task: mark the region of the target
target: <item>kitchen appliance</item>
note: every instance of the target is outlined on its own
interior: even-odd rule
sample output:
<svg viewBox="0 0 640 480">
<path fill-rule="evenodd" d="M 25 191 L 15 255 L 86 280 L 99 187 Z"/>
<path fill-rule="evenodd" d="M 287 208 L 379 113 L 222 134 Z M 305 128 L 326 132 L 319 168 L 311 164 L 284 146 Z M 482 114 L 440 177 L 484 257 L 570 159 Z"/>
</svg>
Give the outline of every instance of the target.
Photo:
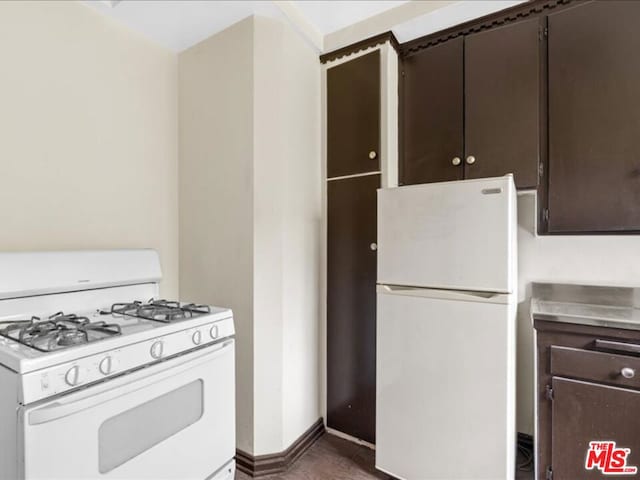
<svg viewBox="0 0 640 480">
<path fill-rule="evenodd" d="M 377 374 L 376 465 L 378 469 L 404 480 L 481 479 L 512 479 L 515 471 L 515 347 L 517 292 L 517 248 L 516 193 L 512 176 L 438 183 L 378 190 Z"/>
<path fill-rule="evenodd" d="M 152 250 L 119 250 L 70 252 L 0 253 L 0 473 L 2 479 L 170 479 L 229 480 L 234 478 L 235 426 L 234 323 L 230 309 L 158 299 L 161 273 L 158 255 Z"/>
</svg>

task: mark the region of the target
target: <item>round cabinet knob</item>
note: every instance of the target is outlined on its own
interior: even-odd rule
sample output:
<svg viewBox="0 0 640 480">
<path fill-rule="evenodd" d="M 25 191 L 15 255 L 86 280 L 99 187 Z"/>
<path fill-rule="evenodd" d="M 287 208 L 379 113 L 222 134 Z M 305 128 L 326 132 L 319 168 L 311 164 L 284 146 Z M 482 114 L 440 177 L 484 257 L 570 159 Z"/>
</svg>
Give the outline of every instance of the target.
<svg viewBox="0 0 640 480">
<path fill-rule="evenodd" d="M 621 372 L 620 372 L 623 377 L 627 379 L 631 379 L 635 377 L 635 370 L 631 368 L 627 367 L 625 367 L 621 369 Z"/>
<path fill-rule="evenodd" d="M 368 157 L 369 155 L 369 159 L 373 160 L 377 158 L 377 153 L 374 151 L 370 151 Z"/>
<path fill-rule="evenodd" d="M 194 332 L 192 336 L 192 341 L 195 345 L 199 345 L 201 343 L 202 339 L 202 335 L 201 331 L 198 330 Z"/>
<path fill-rule="evenodd" d="M 452 160 L 452 165 L 457 166 L 461 164 L 461 159 L 458 157 L 454 157 Z"/>
<path fill-rule="evenodd" d="M 155 359 L 159 359 L 162 357 L 163 351 L 163 342 L 161 341 L 156 341 L 156 342 L 152 344 L 150 351 L 151 356 Z"/>
<path fill-rule="evenodd" d="M 112 357 L 108 356 L 101 360 L 99 367 L 100 372 L 104 375 L 108 375 L 112 373 L 113 369 L 113 364 Z"/>
<path fill-rule="evenodd" d="M 378 247 L 377 244 L 378 243 L 372 243 L 370 244 L 370 248 L 372 251 L 376 251 Z"/>
<path fill-rule="evenodd" d="M 77 365 L 72 367 L 67 371 L 67 372 L 65 376 L 65 380 L 68 385 L 70 386 L 74 386 L 78 385 L 81 381 L 80 369 Z"/>
<path fill-rule="evenodd" d="M 217 325 L 213 325 L 210 330 L 210 335 L 212 339 L 217 339 L 219 335 L 219 330 Z"/>
<path fill-rule="evenodd" d="M 471 165 L 475 163 L 476 161 L 475 157 L 471 155 L 466 158 L 466 163 L 469 165 Z"/>
</svg>

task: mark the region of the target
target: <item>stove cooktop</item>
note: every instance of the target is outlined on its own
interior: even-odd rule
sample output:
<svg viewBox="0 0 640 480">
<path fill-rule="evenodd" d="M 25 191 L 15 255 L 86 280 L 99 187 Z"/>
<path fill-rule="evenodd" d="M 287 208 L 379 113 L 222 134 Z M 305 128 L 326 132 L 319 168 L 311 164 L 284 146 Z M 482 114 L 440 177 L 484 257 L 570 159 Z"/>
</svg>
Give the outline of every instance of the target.
<svg viewBox="0 0 640 480">
<path fill-rule="evenodd" d="M 109 310 L 100 310 L 92 315 L 65 314 L 58 312 L 48 317 L 33 316 L 27 320 L 14 319 L 0 322 L 0 335 L 41 352 L 51 352 L 98 341 L 149 328 L 156 322 L 166 324 L 194 318 L 213 313 L 208 305 L 184 304 L 176 301 L 158 300 L 151 299 L 147 302 L 138 301 L 113 304 Z"/>
</svg>

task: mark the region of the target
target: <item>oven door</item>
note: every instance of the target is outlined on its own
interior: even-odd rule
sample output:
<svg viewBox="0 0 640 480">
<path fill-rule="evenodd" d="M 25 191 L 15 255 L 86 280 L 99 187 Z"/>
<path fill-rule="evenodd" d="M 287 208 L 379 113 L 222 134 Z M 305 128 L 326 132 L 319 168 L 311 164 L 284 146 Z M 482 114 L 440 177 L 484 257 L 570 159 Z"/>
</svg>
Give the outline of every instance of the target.
<svg viewBox="0 0 640 480">
<path fill-rule="evenodd" d="M 227 471 L 235 453 L 235 418 L 234 341 L 228 340 L 213 346 L 175 358 L 48 402 L 21 408 L 19 412 L 24 463 L 22 467 L 26 479 L 198 479 L 210 478 L 224 466 Z"/>
</svg>

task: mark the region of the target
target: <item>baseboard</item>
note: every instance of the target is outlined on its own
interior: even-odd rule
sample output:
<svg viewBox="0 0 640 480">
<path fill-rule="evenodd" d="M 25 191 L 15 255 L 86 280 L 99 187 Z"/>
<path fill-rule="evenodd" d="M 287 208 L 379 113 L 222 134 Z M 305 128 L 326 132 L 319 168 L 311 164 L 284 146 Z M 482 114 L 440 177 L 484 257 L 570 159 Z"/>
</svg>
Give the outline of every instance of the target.
<svg viewBox="0 0 640 480">
<path fill-rule="evenodd" d="M 375 445 L 371 443 L 352 436 L 348 434 L 333 429 L 327 426 L 326 432 L 331 435 L 341 438 L 348 441 L 368 448 L 375 451 Z"/>
<path fill-rule="evenodd" d="M 236 465 L 237 469 L 255 478 L 281 473 L 285 471 L 304 453 L 325 433 L 324 421 L 320 419 L 291 444 L 289 448 L 282 452 L 274 454 L 254 456 L 241 450 L 236 450 Z"/>
</svg>

